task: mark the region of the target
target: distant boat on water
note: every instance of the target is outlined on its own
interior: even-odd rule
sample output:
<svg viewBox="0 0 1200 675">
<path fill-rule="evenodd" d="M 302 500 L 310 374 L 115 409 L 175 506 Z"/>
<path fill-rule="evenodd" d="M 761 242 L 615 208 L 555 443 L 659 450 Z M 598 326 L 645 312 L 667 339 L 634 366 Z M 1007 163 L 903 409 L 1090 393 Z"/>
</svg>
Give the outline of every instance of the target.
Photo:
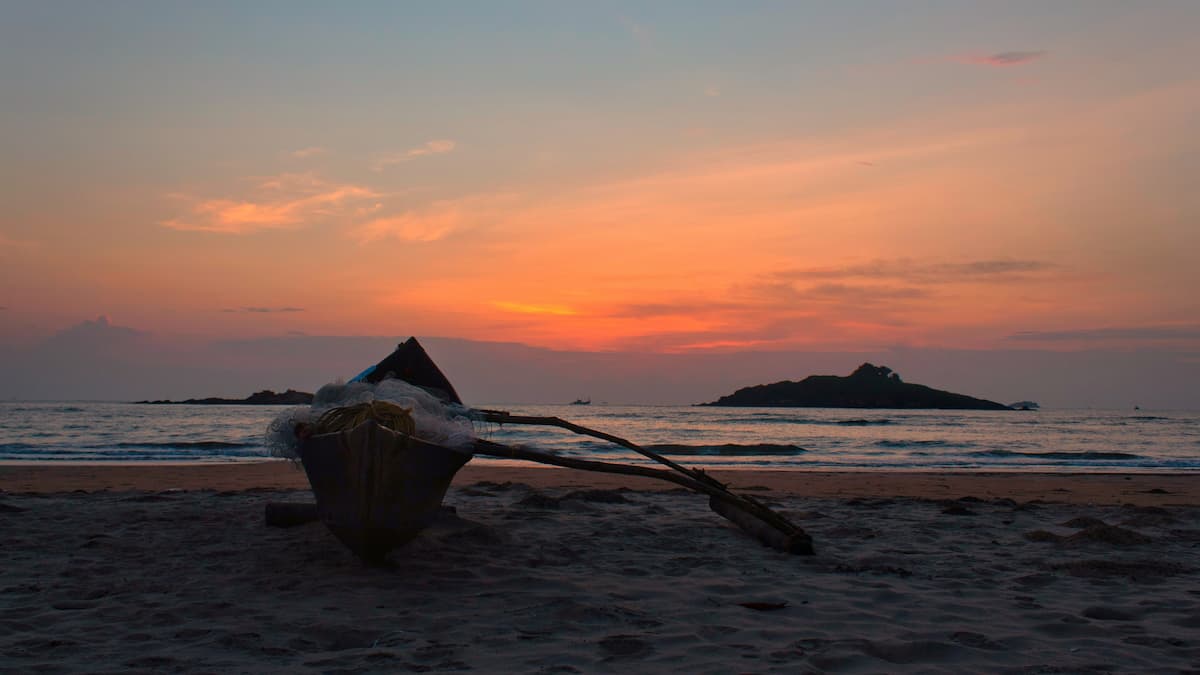
<svg viewBox="0 0 1200 675">
<path fill-rule="evenodd" d="M 1010 404 L 1009 407 L 1014 410 L 1025 411 L 1036 411 L 1040 409 L 1039 404 L 1033 401 L 1020 401 Z"/>
<path fill-rule="evenodd" d="M 577 399 L 572 401 L 571 405 L 590 405 L 591 401 L 590 397 L 587 399 Z"/>
</svg>

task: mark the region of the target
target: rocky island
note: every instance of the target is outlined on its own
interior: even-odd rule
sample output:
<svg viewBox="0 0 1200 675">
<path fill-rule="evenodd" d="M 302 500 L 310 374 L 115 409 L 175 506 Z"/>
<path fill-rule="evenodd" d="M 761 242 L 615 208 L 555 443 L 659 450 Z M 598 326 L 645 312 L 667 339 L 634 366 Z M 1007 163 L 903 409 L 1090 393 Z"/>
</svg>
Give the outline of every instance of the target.
<svg viewBox="0 0 1200 675">
<path fill-rule="evenodd" d="M 812 375 L 801 381 L 785 381 L 742 388 L 711 403 L 701 404 L 711 406 L 870 408 L 911 409 L 1000 410 L 1011 410 L 1008 406 L 995 402 L 936 389 L 927 386 L 903 382 L 890 368 L 864 363 L 848 376 Z"/>
<path fill-rule="evenodd" d="M 198 399 L 190 399 L 178 401 L 162 400 L 135 402 L 142 404 L 212 405 L 307 405 L 312 403 L 313 393 L 303 392 L 289 389 L 279 394 L 271 390 L 263 390 L 255 393 L 243 399 L 236 399 L 213 397 Z"/>
</svg>

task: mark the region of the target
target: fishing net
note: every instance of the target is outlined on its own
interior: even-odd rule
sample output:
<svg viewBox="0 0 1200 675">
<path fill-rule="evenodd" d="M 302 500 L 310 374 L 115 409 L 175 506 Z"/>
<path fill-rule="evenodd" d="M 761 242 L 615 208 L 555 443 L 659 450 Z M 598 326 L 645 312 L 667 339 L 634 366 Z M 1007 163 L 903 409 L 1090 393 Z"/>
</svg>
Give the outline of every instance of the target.
<svg viewBox="0 0 1200 675">
<path fill-rule="evenodd" d="M 321 415 L 313 426 L 312 433 L 321 434 L 344 431 L 354 428 L 368 420 L 373 420 L 381 426 L 406 435 L 414 435 L 415 425 L 410 409 L 383 400 L 377 400 L 350 406 L 333 408 Z"/>
<path fill-rule="evenodd" d="M 309 432 L 323 433 L 351 428 L 368 419 L 373 419 L 385 426 L 435 444 L 458 449 L 470 449 L 477 436 L 469 411 L 461 405 L 445 403 L 425 390 L 397 379 L 389 379 L 376 384 L 361 382 L 328 384 L 317 390 L 312 406 L 292 408 L 278 415 L 268 426 L 265 443 L 273 456 L 297 460 L 301 438 L 296 431 L 308 427 Z"/>
</svg>

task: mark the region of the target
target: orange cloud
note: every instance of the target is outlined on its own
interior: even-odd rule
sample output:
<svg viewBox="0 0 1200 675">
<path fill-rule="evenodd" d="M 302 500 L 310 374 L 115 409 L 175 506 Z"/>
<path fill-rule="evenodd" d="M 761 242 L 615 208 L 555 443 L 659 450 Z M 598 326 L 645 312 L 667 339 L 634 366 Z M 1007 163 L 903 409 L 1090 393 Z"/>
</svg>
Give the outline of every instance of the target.
<svg viewBox="0 0 1200 675">
<path fill-rule="evenodd" d="M 462 223 L 461 212 L 451 203 L 436 203 L 430 207 L 421 211 L 373 219 L 357 227 L 354 233 L 361 243 L 365 243 L 390 238 L 409 241 L 427 242 L 439 240 L 451 233 Z"/>
<path fill-rule="evenodd" d="M 512 210 L 519 206 L 518 201 L 514 195 L 502 194 L 485 194 L 457 199 L 436 201 L 420 208 L 411 209 L 395 215 L 387 215 L 375 218 L 352 228 L 351 235 L 361 243 L 390 239 L 396 239 L 404 241 L 429 242 L 440 240 L 458 231 L 495 225 L 510 218 Z"/>
<path fill-rule="evenodd" d="M 316 221 L 347 216 L 355 206 L 380 196 L 377 192 L 365 187 L 347 184 L 334 184 L 318 179 L 310 174 L 286 174 L 260 181 L 253 191 L 253 197 L 244 199 L 211 198 L 207 199 L 182 198 L 190 201 L 190 214 L 161 222 L 163 226 L 176 230 L 239 234 L 245 234 L 261 230 L 294 228 Z"/>
</svg>

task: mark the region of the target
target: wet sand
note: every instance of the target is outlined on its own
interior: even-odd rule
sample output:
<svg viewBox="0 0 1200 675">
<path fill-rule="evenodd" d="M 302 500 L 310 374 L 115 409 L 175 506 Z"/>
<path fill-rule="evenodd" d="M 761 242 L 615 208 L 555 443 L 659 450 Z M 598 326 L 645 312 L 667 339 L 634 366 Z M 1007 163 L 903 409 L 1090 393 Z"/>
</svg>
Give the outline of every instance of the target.
<svg viewBox="0 0 1200 675">
<path fill-rule="evenodd" d="M 798 497 L 906 497 L 932 499 L 951 499 L 966 496 L 986 498 L 1010 498 L 1019 501 L 1041 500 L 1081 504 L 1200 505 L 1200 474 L 1090 474 L 902 472 L 823 472 L 766 470 L 712 471 L 713 475 L 735 487 L 767 487 L 775 493 Z M 287 461 L 208 464 L 81 464 L 59 465 L 37 464 L 0 464 L 0 491 L 13 493 L 124 490 L 243 490 L 255 488 L 308 489 L 307 480 L 299 466 Z M 672 488 L 668 483 L 643 478 L 584 472 L 549 467 L 490 465 L 473 462 L 458 473 L 455 484 L 468 484 L 483 480 L 524 483 L 539 488 L 564 487 L 629 488 L 656 490 Z"/>
</svg>

